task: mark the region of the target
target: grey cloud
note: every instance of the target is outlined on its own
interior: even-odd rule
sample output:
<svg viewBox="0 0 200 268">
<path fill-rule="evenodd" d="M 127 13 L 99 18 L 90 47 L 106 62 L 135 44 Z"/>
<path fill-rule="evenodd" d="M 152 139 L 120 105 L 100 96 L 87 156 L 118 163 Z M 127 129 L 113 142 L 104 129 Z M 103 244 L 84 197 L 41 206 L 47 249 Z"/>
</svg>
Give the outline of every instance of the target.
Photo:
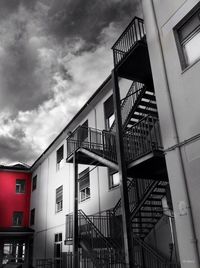
<svg viewBox="0 0 200 268">
<path fill-rule="evenodd" d="M 1 77 L 0 86 L 1 96 L 0 105 L 1 103 L 1 108 L 5 107 L 9 104 L 10 108 L 17 110 L 30 110 L 36 107 L 44 101 L 50 97 L 49 84 L 49 77 L 46 76 L 46 70 L 42 70 L 36 49 L 30 46 L 28 42 L 26 26 L 26 22 L 16 22 L 15 29 L 16 32 L 13 39 L 9 40 L 7 47 L 5 47 L 5 53 L 3 57 L 2 55 L 1 62 L 0 73 Z"/>
<path fill-rule="evenodd" d="M 91 1 L 87 1 L 87 6 L 85 1 L 79 0 L 72 0 L 68 1 L 62 0 L 59 1 L 55 0 L 49 11 L 49 32 L 55 35 L 58 39 L 62 39 L 66 37 L 80 36 L 81 37 L 88 42 L 96 43 L 98 38 L 99 34 L 104 27 L 108 26 L 110 22 L 117 22 L 119 21 L 126 24 L 134 15 L 141 15 L 141 11 L 140 4 L 139 0 L 135 1 L 129 1 L 125 0 L 121 1 L 101 0 Z"/>
<path fill-rule="evenodd" d="M 35 0 L 1 0 L 0 3 L 0 20 L 4 19 L 5 18 L 15 12 L 17 12 L 16 11 L 20 5 L 22 5 L 29 9 L 33 10 L 37 1 Z"/>
<path fill-rule="evenodd" d="M 27 162 L 32 161 L 36 158 L 37 154 L 36 154 L 31 146 L 31 144 L 28 144 L 18 138 L 8 137 L 1 135 L 0 138 L 0 146 L 1 150 L 0 159 L 9 159 L 9 161 L 22 161 L 22 163 L 25 159 Z"/>
</svg>

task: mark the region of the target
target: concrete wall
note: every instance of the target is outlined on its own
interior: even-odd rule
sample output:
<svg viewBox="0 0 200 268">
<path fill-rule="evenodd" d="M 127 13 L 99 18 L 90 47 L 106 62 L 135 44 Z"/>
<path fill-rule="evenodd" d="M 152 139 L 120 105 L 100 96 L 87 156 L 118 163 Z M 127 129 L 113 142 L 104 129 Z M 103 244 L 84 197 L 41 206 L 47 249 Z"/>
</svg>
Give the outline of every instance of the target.
<svg viewBox="0 0 200 268">
<path fill-rule="evenodd" d="M 62 248 L 63 252 L 70 250 L 70 246 L 64 246 L 65 232 L 65 215 L 73 211 L 73 164 L 69 163 L 65 163 L 60 170 L 56 170 L 56 151 L 64 144 L 64 160 L 67 154 L 66 141 L 67 135 L 45 159 L 37 168 L 33 173 L 32 177 L 37 176 L 37 188 L 32 192 L 31 201 L 31 209 L 35 207 L 35 224 L 31 227 L 35 230 L 34 241 L 34 248 L 33 259 L 40 258 L 53 258 L 54 252 L 54 234 L 62 232 L 63 238 Z M 91 197 L 83 202 L 79 202 L 79 208 L 89 215 L 112 208 L 116 204 L 120 197 L 119 186 L 113 189 L 109 189 L 108 170 L 106 167 L 98 167 L 90 172 L 90 185 Z M 104 110 L 104 103 L 112 94 L 112 85 L 111 81 L 106 84 L 104 89 L 100 93 L 86 109 L 76 118 L 76 122 L 73 122 L 73 129 L 69 129 L 72 131 L 79 125 L 88 120 L 88 126 L 99 129 L 105 129 Z M 55 210 L 55 203 L 56 189 L 63 184 L 63 210 L 57 214 Z M 121 89 L 121 97 L 123 98 L 128 90 L 130 85 L 130 81 L 125 80 L 120 81 Z M 88 167 L 87 165 L 78 165 L 78 171 L 79 173 Z M 91 170 L 94 166 L 88 166 Z"/>
<path fill-rule="evenodd" d="M 200 219 L 199 215 L 200 201 L 199 193 L 200 187 L 200 154 L 199 152 L 200 144 L 199 140 L 193 137 L 200 133 L 199 115 L 200 111 L 199 99 L 200 95 L 199 86 L 200 61 L 198 61 L 184 70 L 182 70 L 176 43 L 174 32 L 174 28 L 188 13 L 199 1 L 191 0 L 172 0 L 168 1 L 154 0 L 152 2 L 154 7 L 155 23 L 149 12 L 148 3 L 144 0 L 143 7 L 145 11 L 145 15 L 147 34 L 147 39 L 150 57 L 160 121 L 163 143 L 166 150 L 170 147 L 175 145 L 174 150 L 167 151 L 166 156 L 167 167 L 172 194 L 180 251 L 184 251 L 184 243 L 186 254 L 181 255 L 182 266 L 186 268 L 189 262 L 192 266 L 189 267 L 199 267 L 196 263 L 195 256 L 190 252 L 191 247 L 195 248 L 194 241 L 199 241 L 200 237 L 199 223 Z M 195 232 L 193 237 L 192 231 L 192 223 L 189 219 L 193 219 Z M 159 35 L 157 35 L 156 22 L 158 29 Z M 193 217 L 188 216 L 191 212 Z M 187 201 L 187 190 L 189 199 Z M 188 139 L 195 139 L 189 142 Z M 175 130 L 175 125 L 177 128 L 177 133 Z M 173 119 L 173 112 L 174 114 L 174 122 Z M 161 51 L 159 47 L 161 44 Z"/>
</svg>

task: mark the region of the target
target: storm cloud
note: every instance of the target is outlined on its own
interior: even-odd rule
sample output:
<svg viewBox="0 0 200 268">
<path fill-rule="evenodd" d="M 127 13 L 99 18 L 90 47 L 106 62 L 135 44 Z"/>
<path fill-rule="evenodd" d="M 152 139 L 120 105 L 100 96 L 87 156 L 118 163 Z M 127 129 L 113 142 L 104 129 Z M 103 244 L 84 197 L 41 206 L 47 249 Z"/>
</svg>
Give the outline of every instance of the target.
<svg viewBox="0 0 200 268">
<path fill-rule="evenodd" d="M 54 0 L 52 5 L 49 10 L 48 15 L 48 28 L 49 32 L 53 34 L 58 38 L 62 40 L 66 37 L 80 37 L 87 41 L 85 43 L 97 43 L 101 32 L 103 28 L 107 27 L 112 22 L 119 22 L 124 25 L 129 21 L 133 14 L 137 15 L 141 15 L 141 9 L 138 1 L 122 0 L 124 1 L 110 0 L 100 0 L 90 1 L 76 0 L 72 1 L 60 0 L 61 1 Z"/>
<path fill-rule="evenodd" d="M 21 161 L 29 164 L 33 163 L 52 141 L 110 73 L 112 67 L 112 52 L 110 48 L 124 28 L 134 15 L 141 16 L 141 9 L 139 1 L 127 0 L 97 0 L 93 1 L 73 0 L 0 0 L 0 6 L 0 118 L 0 162 L 6 164 L 12 161 Z"/>
</svg>

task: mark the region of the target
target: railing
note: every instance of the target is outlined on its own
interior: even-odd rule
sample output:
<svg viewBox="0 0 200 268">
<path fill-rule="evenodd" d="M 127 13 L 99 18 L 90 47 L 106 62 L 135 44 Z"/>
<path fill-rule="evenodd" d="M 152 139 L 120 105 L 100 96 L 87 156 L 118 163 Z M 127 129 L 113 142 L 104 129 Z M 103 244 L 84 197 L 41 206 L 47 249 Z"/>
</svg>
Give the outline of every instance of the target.
<svg viewBox="0 0 200 268">
<path fill-rule="evenodd" d="M 129 130 L 128 130 L 124 136 L 124 147 L 125 155 L 127 162 L 130 162 L 146 154 L 155 150 L 159 150 L 162 149 L 161 137 L 160 132 L 159 123 L 158 119 L 148 115 L 141 120 L 137 123 L 133 125 L 133 127 Z"/>
<path fill-rule="evenodd" d="M 144 23 L 143 20 L 137 17 L 135 17 L 127 27 L 125 30 L 115 43 L 112 48 L 113 49 L 114 63 L 115 67 L 118 64 L 131 49 L 135 44 L 138 41 L 143 39 L 145 35 Z"/>
<path fill-rule="evenodd" d="M 84 127 L 85 126 L 79 126 L 67 139 L 67 158 L 71 156 L 72 155 L 74 151 L 78 150 L 80 148 L 84 148 L 94 152 L 97 154 L 114 162 L 117 162 L 117 156 L 116 149 L 115 136 L 114 134 L 107 131 Z"/>
<path fill-rule="evenodd" d="M 129 130 L 125 133 L 123 138 L 124 142 L 124 148 L 126 161 L 130 162 L 142 156 L 155 150 L 162 149 L 160 132 L 158 119 L 154 117 L 148 115 L 141 120 L 137 123 Z M 91 128 L 80 126 L 67 138 L 67 158 L 69 158 L 74 152 L 80 148 L 84 148 L 89 150 L 94 153 L 113 162 L 117 163 L 117 156 L 116 147 L 115 134 L 107 131 L 103 131 Z"/>
<path fill-rule="evenodd" d="M 103 264 L 112 262 L 121 263 L 123 264 L 124 259 L 122 251 L 116 241 L 111 238 L 110 220 L 108 216 L 87 216 L 82 210 L 78 210 L 79 239 L 79 242 L 83 250 L 85 255 L 88 255 L 93 262 L 99 264 L 99 263 Z M 73 236 L 73 216 L 74 215 L 70 214 L 66 216 L 66 241 L 72 240 Z M 99 256 L 102 255 L 99 260 Z"/>
<path fill-rule="evenodd" d="M 92 262 L 91 257 L 84 253 L 81 249 L 77 252 L 79 253 L 75 256 L 78 258 L 80 265 L 80 267 L 85 268 L 102 268 L 106 267 L 119 268 L 124 268 L 126 267 L 124 263 L 118 263 L 118 259 L 116 259 L 116 256 L 114 252 L 110 252 L 108 255 L 108 252 L 106 250 L 102 249 L 96 250 L 95 253 L 95 259 L 98 260 L 105 260 L 109 259 L 109 263 L 108 265 L 104 263 L 104 264 L 101 265 L 97 263 Z M 67 252 L 65 255 L 65 259 L 63 263 L 66 265 L 63 267 L 72 268 L 73 268 L 73 253 L 71 252 Z"/>
<path fill-rule="evenodd" d="M 121 109 L 122 125 L 124 129 L 124 124 L 125 124 L 130 113 L 135 103 L 138 98 L 138 97 L 141 93 L 142 89 L 144 89 L 144 84 L 137 82 L 133 82 L 131 86 L 128 91 L 127 95 L 126 96 L 123 100 L 121 104 Z M 114 121 L 110 129 L 110 131 L 115 131 L 116 127 L 116 121 Z"/>
<path fill-rule="evenodd" d="M 53 267 L 53 263 L 52 259 L 36 259 L 36 268 L 52 268 Z"/>
<path fill-rule="evenodd" d="M 104 237 L 109 239 L 113 237 L 112 235 L 112 231 L 110 221 L 110 216 L 108 212 L 106 215 L 85 215 L 84 213 L 84 217 L 86 217 L 89 222 L 90 227 L 92 226 L 96 231 L 96 227 Z M 73 213 L 66 215 L 66 239 L 65 243 L 70 242 L 72 241 L 73 237 Z M 82 231 L 84 231 L 85 225 L 82 224 L 83 220 L 81 220 L 83 216 L 83 211 L 82 213 L 80 209 L 79 214 L 79 233 L 81 234 Z M 117 247 L 116 243 L 114 246 Z"/>
<path fill-rule="evenodd" d="M 158 268 L 178 268 L 179 266 L 179 264 L 172 262 L 170 262 L 167 260 L 151 247 L 146 243 L 142 240 L 138 238 L 134 237 L 133 239 L 134 249 L 134 256 L 135 264 L 139 267 Z"/>
</svg>

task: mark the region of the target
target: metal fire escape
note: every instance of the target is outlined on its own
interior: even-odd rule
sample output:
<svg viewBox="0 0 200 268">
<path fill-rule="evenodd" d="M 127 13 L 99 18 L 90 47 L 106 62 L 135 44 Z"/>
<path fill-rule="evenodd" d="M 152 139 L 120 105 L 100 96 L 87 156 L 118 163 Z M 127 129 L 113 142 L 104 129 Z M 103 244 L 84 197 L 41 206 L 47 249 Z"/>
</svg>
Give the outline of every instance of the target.
<svg viewBox="0 0 200 268">
<path fill-rule="evenodd" d="M 77 241 L 80 254 L 76 257 L 83 263 L 89 262 L 92 267 L 126 267 L 127 261 L 124 250 L 125 246 L 123 236 L 124 229 L 121 228 L 128 214 L 128 226 L 126 231 L 131 237 L 128 243 L 133 244 L 128 249 L 133 261 L 131 267 L 150 268 L 178 267 L 177 264 L 171 263 L 145 243 L 145 239 L 158 222 L 163 217 L 162 199 L 166 194 L 166 190 L 168 186 L 168 181 L 165 160 L 162 146 L 156 102 L 146 41 L 143 21 L 138 18 L 134 18 L 114 45 L 113 47 L 114 61 L 114 68 L 113 83 L 115 88 L 114 93 L 115 113 L 116 119 L 109 131 L 79 126 L 67 139 L 67 162 L 73 162 L 76 154 L 78 164 L 89 164 L 105 166 L 119 171 L 120 169 L 123 177 L 123 167 L 125 167 L 125 174 L 123 178 L 122 197 L 113 209 L 107 212 L 106 216 L 96 215 L 96 219 L 92 216 L 85 215 L 83 211 L 77 211 L 78 227 L 77 229 L 78 237 Z M 119 99 L 118 77 L 131 79 L 133 82 L 126 96 L 123 100 Z M 71 214 L 66 217 L 66 243 L 71 244 L 73 240 L 74 218 Z M 120 108 L 120 117 L 118 117 L 117 108 L 118 104 Z M 119 149 L 119 144 L 120 140 L 123 145 L 123 150 Z M 123 215 L 124 205 L 127 210 L 127 215 Z M 132 182 L 128 183 L 127 176 L 132 178 Z M 124 195 L 128 197 L 128 203 L 127 200 Z"/>
</svg>

